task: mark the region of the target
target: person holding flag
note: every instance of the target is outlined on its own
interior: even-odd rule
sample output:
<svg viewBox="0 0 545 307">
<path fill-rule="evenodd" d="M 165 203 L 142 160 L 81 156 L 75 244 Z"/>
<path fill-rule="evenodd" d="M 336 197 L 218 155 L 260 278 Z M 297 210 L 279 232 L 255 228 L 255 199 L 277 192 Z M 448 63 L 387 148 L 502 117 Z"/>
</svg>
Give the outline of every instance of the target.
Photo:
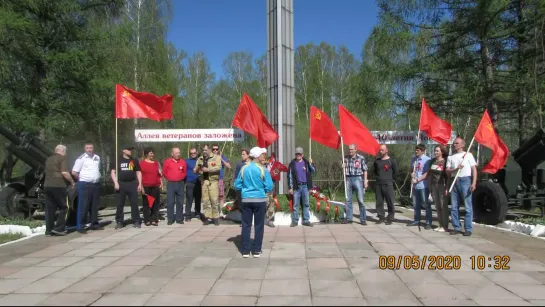
<svg viewBox="0 0 545 307">
<path fill-rule="evenodd" d="M 453 144 L 455 153 L 448 157 L 446 164 L 446 171 L 449 176 L 455 177 L 454 187 L 450 196 L 451 206 L 451 213 L 452 223 L 454 230 L 449 234 L 456 235 L 461 233 L 461 225 L 459 213 L 459 199 L 463 199 L 465 207 L 464 229 L 465 228 L 464 236 L 471 236 L 473 227 L 472 224 L 473 220 L 472 193 L 476 189 L 477 173 L 476 162 L 471 152 L 464 151 L 465 141 L 461 136 L 457 136 Z"/>
<path fill-rule="evenodd" d="M 472 140 L 466 153 L 463 149 L 466 144 L 461 137 L 457 137 L 454 142 L 456 153 L 449 157 L 446 165 L 448 169 L 447 174 L 455 177 L 449 191 L 451 194 L 451 212 L 452 222 L 454 230 L 451 235 L 459 234 L 461 230 L 458 201 L 459 198 L 464 199 L 466 215 L 464 221 L 465 231 L 463 236 L 471 236 L 473 227 L 472 226 L 473 215 L 472 200 L 472 192 L 476 190 L 477 176 L 476 162 L 471 153 L 469 152 L 474 141 L 490 149 L 492 153 L 490 161 L 480 170 L 485 173 L 495 174 L 504 167 L 508 159 L 509 151 L 506 145 L 500 137 L 493 124 L 488 110 L 485 110 Z"/>
<path fill-rule="evenodd" d="M 144 150 L 144 158 L 140 163 L 139 162 L 142 176 L 142 187 L 143 185 L 142 197 L 144 224 L 147 226 L 158 226 L 159 219 L 158 215 L 160 203 L 160 192 L 163 187 L 161 169 L 159 162 L 154 159 L 154 150 L 150 147 L 146 147 Z"/>
<path fill-rule="evenodd" d="M 310 221 L 309 189 L 313 187 L 312 180 L 312 175 L 316 172 L 316 168 L 311 158 L 308 160 L 303 157 L 303 148 L 297 147 L 295 151 L 295 158 L 290 163 L 288 167 L 288 177 L 289 193 L 294 197 L 294 205 L 290 227 L 294 227 L 298 225 L 299 219 L 299 206 L 302 197 L 303 215 L 303 226 L 314 227 Z"/>
</svg>

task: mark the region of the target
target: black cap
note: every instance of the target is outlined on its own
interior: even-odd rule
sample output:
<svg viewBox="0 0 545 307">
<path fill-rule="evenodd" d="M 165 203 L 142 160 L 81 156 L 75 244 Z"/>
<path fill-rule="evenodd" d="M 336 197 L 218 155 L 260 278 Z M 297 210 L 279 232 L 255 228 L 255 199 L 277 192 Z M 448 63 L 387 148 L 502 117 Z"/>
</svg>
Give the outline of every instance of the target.
<svg viewBox="0 0 545 307">
<path fill-rule="evenodd" d="M 135 148 L 134 146 L 130 145 L 126 145 L 122 147 L 122 150 L 134 150 Z"/>
</svg>

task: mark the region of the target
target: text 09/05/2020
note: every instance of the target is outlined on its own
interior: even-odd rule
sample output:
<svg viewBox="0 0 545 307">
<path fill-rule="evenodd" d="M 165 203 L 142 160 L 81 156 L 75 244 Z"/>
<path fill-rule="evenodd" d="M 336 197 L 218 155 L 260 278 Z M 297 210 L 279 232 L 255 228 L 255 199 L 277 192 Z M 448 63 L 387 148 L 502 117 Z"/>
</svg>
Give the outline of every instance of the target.
<svg viewBox="0 0 545 307">
<path fill-rule="evenodd" d="M 388 255 L 390 256 L 382 255 L 379 258 L 379 269 L 384 270 L 458 270 L 462 269 L 462 257 L 455 255 L 426 255 L 422 256 L 414 255 Z M 487 256 L 481 255 L 476 256 L 470 256 L 468 266 L 472 270 L 483 270 L 487 269 L 498 270 L 509 270 L 510 256 L 504 255 Z"/>
</svg>

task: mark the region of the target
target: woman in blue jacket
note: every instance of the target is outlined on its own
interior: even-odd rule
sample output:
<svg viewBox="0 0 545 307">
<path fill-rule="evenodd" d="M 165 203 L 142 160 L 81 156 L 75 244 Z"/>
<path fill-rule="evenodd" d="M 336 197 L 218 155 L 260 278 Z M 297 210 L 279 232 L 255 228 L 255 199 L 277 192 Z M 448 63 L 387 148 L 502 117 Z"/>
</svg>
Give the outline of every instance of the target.
<svg viewBox="0 0 545 307">
<path fill-rule="evenodd" d="M 250 157 L 251 161 L 242 167 L 235 181 L 235 189 L 241 192 L 243 206 L 242 207 L 242 254 L 243 258 L 248 258 L 251 252 L 255 258 L 259 257 L 262 253 L 262 244 L 264 232 L 264 226 L 266 210 L 266 193 L 272 191 L 273 187 L 273 182 L 270 174 L 257 159 L 264 153 L 260 147 L 255 147 L 250 150 Z M 250 248 L 250 239 L 252 220 L 254 220 L 255 236 L 253 246 L 254 247 Z"/>
</svg>

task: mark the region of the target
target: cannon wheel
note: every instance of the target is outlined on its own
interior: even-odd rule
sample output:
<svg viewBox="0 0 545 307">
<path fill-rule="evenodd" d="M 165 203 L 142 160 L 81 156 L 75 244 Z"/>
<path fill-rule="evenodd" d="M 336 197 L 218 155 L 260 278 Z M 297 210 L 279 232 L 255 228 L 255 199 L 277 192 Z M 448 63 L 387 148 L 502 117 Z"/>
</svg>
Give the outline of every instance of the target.
<svg viewBox="0 0 545 307">
<path fill-rule="evenodd" d="M 25 218 L 29 215 L 23 212 L 19 211 L 14 200 L 15 197 L 19 194 L 25 195 L 15 187 L 11 186 L 5 186 L 0 192 L 0 215 L 7 218 Z"/>
<path fill-rule="evenodd" d="M 482 182 L 478 184 L 472 196 L 472 200 L 475 222 L 490 225 L 496 225 L 505 221 L 508 207 L 507 202 L 507 198 L 504 192 L 498 184 L 486 181 L 488 182 Z"/>
</svg>

